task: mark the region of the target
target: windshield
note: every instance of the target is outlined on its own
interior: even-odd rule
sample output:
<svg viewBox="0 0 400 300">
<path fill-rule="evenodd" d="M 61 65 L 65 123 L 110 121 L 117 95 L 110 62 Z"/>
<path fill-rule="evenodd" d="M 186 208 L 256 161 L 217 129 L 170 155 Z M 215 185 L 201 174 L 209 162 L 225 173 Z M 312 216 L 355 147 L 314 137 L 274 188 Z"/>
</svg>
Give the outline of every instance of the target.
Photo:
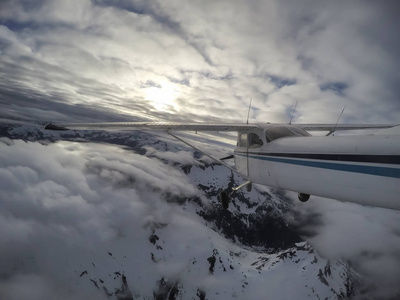
<svg viewBox="0 0 400 300">
<path fill-rule="evenodd" d="M 306 136 L 310 136 L 310 134 L 304 130 L 300 128 L 292 126 L 277 126 L 275 127 L 271 127 L 266 130 L 266 138 L 268 142 L 281 138 L 286 137 Z"/>
<path fill-rule="evenodd" d="M 308 132 L 301 128 L 292 126 L 290 128 L 291 131 L 295 132 L 297 136 L 310 136 L 310 134 Z"/>
</svg>

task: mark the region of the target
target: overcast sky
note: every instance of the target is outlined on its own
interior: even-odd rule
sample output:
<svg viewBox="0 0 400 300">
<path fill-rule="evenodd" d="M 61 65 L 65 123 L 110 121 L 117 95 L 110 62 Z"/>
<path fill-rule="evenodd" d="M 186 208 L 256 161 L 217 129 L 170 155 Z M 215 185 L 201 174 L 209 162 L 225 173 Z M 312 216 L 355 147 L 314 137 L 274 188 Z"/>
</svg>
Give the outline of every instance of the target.
<svg viewBox="0 0 400 300">
<path fill-rule="evenodd" d="M 399 78 L 400 26 L 398 20 L 400 5 L 397 1 L 198 1 L 84 0 L 78 1 L 60 0 L 42 1 L 4 0 L 0 5 L 0 80 L 2 115 L 16 118 L 62 120 L 118 120 L 145 118 L 165 120 L 182 120 L 245 121 L 249 99 L 253 99 L 252 121 L 288 122 L 294 105 L 299 100 L 294 122 L 336 122 L 343 107 L 347 105 L 342 122 L 374 123 L 400 122 Z"/>
<path fill-rule="evenodd" d="M 345 104 L 346 109 L 341 119 L 342 123 L 400 123 L 400 21 L 400 3 L 396 1 L 373 1 L 205 0 L 119 0 L 50 0 L 46 1 L 2 0 L 0 4 L 0 118 L 36 121 L 120 121 L 124 120 L 245 121 L 249 100 L 253 99 L 250 121 L 268 122 L 288 122 L 294 106 L 299 101 L 293 122 L 320 122 L 335 123 Z M 86 170 L 100 166 L 107 170 L 112 162 L 119 162 L 123 172 L 133 172 L 147 185 L 153 183 L 168 192 L 190 196 L 198 192 L 182 174 L 175 174 L 178 179 L 171 185 L 166 178 L 174 171 L 153 159 L 142 157 L 134 164 L 114 155 L 115 149 L 61 144 L 49 147 L 19 142 L 7 146 L 8 140 L 0 142 L 0 184 L 2 195 L 10 195 L 10 199 L 2 198 L 1 233 L 2 245 L 0 258 L 3 267 L 15 257 L 24 257 L 27 251 L 33 251 L 39 262 L 25 267 L 30 270 L 43 263 L 35 272 L 0 283 L 3 291 L 15 291 L 24 283 L 40 286 L 49 294 L 60 289 L 61 278 L 47 278 L 55 273 L 53 256 L 47 259 L 40 254 L 43 244 L 66 246 L 59 236 L 77 245 L 88 239 L 97 245 L 125 225 L 139 226 L 146 216 L 164 218 L 172 209 L 157 199 L 160 194 L 147 194 L 139 188 L 134 196 L 108 190 L 109 186 L 103 187 L 101 178 L 115 184 L 125 179 L 107 172 L 99 173 L 93 178 Z M 400 263 L 399 212 L 363 207 L 314 197 L 307 203 L 295 207 L 299 227 L 310 236 L 308 240 L 325 256 L 333 259 L 343 257 L 352 262 L 357 270 L 371 282 L 381 286 L 378 297 L 397 294 Z M 148 155 L 176 160 L 178 155 L 156 152 L 148 147 Z M 51 205 L 42 195 L 58 195 L 59 203 Z M 179 158 L 191 163 L 191 155 L 180 153 Z M 74 224 L 71 229 L 81 233 L 64 231 L 64 224 Z M 144 196 L 155 200 L 149 206 L 141 201 Z M 139 220 L 130 220 L 132 216 L 145 216 Z M 111 206 L 107 201 L 110 196 L 115 200 Z M 21 295 L 30 294 L 29 286 Z M 26 199 L 34 201 L 24 206 Z"/>
</svg>

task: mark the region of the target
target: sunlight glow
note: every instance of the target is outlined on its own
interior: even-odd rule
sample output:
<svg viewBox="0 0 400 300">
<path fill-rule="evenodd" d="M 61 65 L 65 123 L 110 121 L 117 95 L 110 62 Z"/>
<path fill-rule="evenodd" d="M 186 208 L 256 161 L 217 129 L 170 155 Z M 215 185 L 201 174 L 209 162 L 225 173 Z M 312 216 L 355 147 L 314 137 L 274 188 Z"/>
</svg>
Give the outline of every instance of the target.
<svg viewBox="0 0 400 300">
<path fill-rule="evenodd" d="M 162 85 L 162 87 L 157 87 L 153 86 L 146 88 L 145 93 L 145 99 L 151 101 L 153 106 L 158 110 L 165 111 L 169 111 L 175 108 L 174 101 L 176 98 L 177 94 L 171 85 Z"/>
</svg>

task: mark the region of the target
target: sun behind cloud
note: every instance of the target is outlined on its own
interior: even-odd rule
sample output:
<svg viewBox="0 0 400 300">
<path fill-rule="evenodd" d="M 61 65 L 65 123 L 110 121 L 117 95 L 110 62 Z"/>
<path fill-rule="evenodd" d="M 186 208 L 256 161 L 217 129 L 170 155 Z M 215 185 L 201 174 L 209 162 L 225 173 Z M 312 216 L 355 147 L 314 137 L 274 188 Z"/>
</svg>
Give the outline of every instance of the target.
<svg viewBox="0 0 400 300">
<path fill-rule="evenodd" d="M 160 111 L 169 111 L 174 110 L 176 105 L 175 100 L 177 96 L 177 93 L 173 87 L 169 84 L 163 84 L 159 86 L 150 86 L 145 89 L 145 99 L 150 101 L 154 108 Z"/>
</svg>

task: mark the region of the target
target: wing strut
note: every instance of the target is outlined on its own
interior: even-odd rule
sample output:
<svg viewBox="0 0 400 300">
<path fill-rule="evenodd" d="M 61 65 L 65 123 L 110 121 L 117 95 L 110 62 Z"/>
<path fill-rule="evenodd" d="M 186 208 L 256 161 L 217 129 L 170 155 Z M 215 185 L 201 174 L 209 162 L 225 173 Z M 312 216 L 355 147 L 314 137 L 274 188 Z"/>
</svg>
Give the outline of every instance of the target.
<svg viewBox="0 0 400 300">
<path fill-rule="evenodd" d="M 228 209 L 229 208 L 229 204 L 231 200 L 231 196 L 237 191 L 240 189 L 245 186 L 247 187 L 247 191 L 250 192 L 252 188 L 252 184 L 249 180 L 234 189 L 233 187 L 230 193 L 228 190 L 223 190 L 219 193 L 218 198 L 222 205 L 224 209 Z M 226 164 L 220 160 L 203 151 L 197 147 L 185 140 L 169 131 L 168 130 L 168 134 L 185 144 L 201 153 L 210 158 L 219 164 L 224 166 L 232 171 L 238 174 L 237 170 Z M 232 158 L 230 156 L 225 158 L 224 159 Z"/>
<path fill-rule="evenodd" d="M 236 173 L 237 173 L 237 170 L 228 165 L 220 160 L 214 157 L 207 153 L 190 143 L 174 134 L 170 131 L 167 132 L 176 139 L 180 141 L 194 149 L 198 151 L 204 155 L 210 158 L 219 164 L 220 164 L 226 167 L 232 171 Z"/>
</svg>

